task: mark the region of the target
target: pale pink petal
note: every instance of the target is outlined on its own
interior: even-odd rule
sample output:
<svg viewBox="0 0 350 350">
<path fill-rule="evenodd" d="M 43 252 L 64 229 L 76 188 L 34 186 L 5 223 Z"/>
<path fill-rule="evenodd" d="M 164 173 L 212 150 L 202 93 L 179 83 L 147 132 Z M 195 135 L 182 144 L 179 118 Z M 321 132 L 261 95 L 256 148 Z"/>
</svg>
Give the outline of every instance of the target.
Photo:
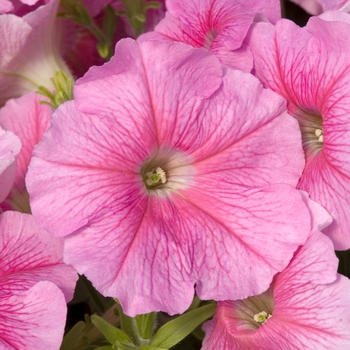
<svg viewBox="0 0 350 350">
<path fill-rule="evenodd" d="M 332 217 L 321 205 L 314 201 L 309 198 L 309 194 L 307 192 L 301 191 L 300 190 L 301 195 L 302 195 L 306 205 L 309 208 L 312 221 L 310 236 L 315 232 L 318 231 L 322 231 L 333 222 L 333 218 Z"/>
<path fill-rule="evenodd" d="M 318 2 L 322 7 L 324 12 L 332 10 L 337 10 L 349 12 L 350 10 L 350 2 L 347 0 L 318 0 Z"/>
<path fill-rule="evenodd" d="M 11 193 L 7 201 L 10 206 L 15 204 L 16 208 L 22 204 L 20 199 L 24 196 L 26 196 L 25 177 L 34 146 L 41 140 L 43 133 L 47 130 L 52 110 L 47 106 L 39 103 L 43 98 L 34 93 L 28 93 L 20 98 L 9 100 L 4 107 L 0 109 L 0 125 L 16 134 L 21 139 L 22 147 L 17 159 L 17 167 L 15 179 Z"/>
<path fill-rule="evenodd" d="M 332 239 L 336 249 L 340 250 L 350 246 L 350 239 L 349 235 L 343 235 L 342 232 L 350 232 L 350 224 L 348 218 L 350 210 L 349 194 L 350 192 L 350 177 L 340 172 L 329 162 L 324 153 L 320 153 L 313 161 L 308 163 L 299 184 L 299 188 L 303 189 L 309 192 L 311 197 L 325 207 L 333 217 L 333 223 L 322 231 Z"/>
<path fill-rule="evenodd" d="M 90 216 L 107 207 L 129 193 L 140 193 L 138 164 L 147 156 L 147 152 L 154 147 L 154 131 L 149 128 L 146 123 L 137 125 L 135 120 L 126 121 L 126 117 L 118 124 L 110 119 L 103 119 L 97 116 L 80 114 L 74 107 L 74 102 L 67 102 L 55 111 L 52 117 L 52 125 L 60 129 L 58 133 L 52 128 L 47 131 L 43 138 L 45 147 L 38 147 L 34 149 L 34 156 L 29 166 L 26 184 L 31 197 L 31 205 L 32 211 L 43 227 L 57 236 L 65 235 L 88 223 Z M 125 148 L 115 148 L 117 140 L 124 140 Z M 129 136 L 138 131 L 137 143 L 134 138 Z M 60 194 L 50 192 L 51 188 L 57 188 Z M 58 219 L 57 224 L 53 223 L 52 217 Z M 41 186 L 35 186 L 36 182 L 40 182 Z M 53 163 L 57 169 L 52 168 Z"/>
<path fill-rule="evenodd" d="M 14 8 L 12 3 L 10 2 L 12 1 L 6 0 L 1 0 L 0 3 L 0 14 L 2 14 L 7 13 L 12 11 L 13 9 Z"/>
<path fill-rule="evenodd" d="M 212 116 L 218 116 L 209 124 L 200 123 L 196 130 L 204 129 L 200 134 L 207 134 L 207 141 L 192 154 L 198 174 L 203 175 L 202 183 L 220 183 L 222 178 L 230 178 L 230 183 L 238 184 L 249 187 L 263 186 L 274 183 L 282 182 L 296 186 L 304 166 L 304 157 L 301 146 L 298 123 L 290 116 L 282 113 L 285 109 L 285 101 L 272 91 L 264 89 L 253 76 L 237 71 L 226 71 L 223 83 L 225 87 L 222 92 L 203 104 L 203 121 Z M 210 157 L 215 154 L 215 159 Z M 280 145 L 276 149 L 276 144 Z"/>
<path fill-rule="evenodd" d="M 267 86 L 286 98 L 290 102 L 296 103 L 296 89 L 301 89 L 302 86 L 300 82 L 302 78 L 300 73 L 306 65 L 307 54 L 303 49 L 307 44 L 311 37 L 309 33 L 290 21 L 282 19 L 276 23 L 276 27 L 269 23 L 259 23 L 255 24 L 250 34 L 249 45 L 253 52 L 255 61 L 254 64 L 256 76 Z M 292 50 L 286 50 L 286 37 L 292 48 Z"/>
<path fill-rule="evenodd" d="M 339 21 L 347 23 L 350 23 L 350 17 L 348 13 L 340 11 L 328 11 L 324 13 L 323 13 L 320 15 L 318 17 L 324 20 L 329 21 Z"/>
<path fill-rule="evenodd" d="M 17 167 L 16 160 L 21 148 L 21 143 L 18 137 L 11 132 L 10 131 L 6 131 L 0 128 L 0 192 L 0 203 L 4 200 L 10 191 L 15 178 L 16 168 Z"/>
<path fill-rule="evenodd" d="M 126 129 L 124 133 L 132 133 L 137 141 L 147 146 L 147 150 L 161 144 L 178 147 L 191 153 L 191 149 L 195 149 L 205 142 L 207 135 L 201 133 L 202 121 L 196 113 L 201 107 L 202 101 L 213 94 L 220 86 L 222 79 L 222 69 L 219 63 L 212 54 L 200 49 L 195 50 L 189 46 L 177 43 L 163 43 L 156 41 L 138 43 L 126 38 L 117 44 L 115 56 L 109 63 L 104 65 L 102 70 L 94 68 L 90 69 L 89 74 L 80 79 L 75 86 L 75 98 L 77 109 L 86 113 L 93 113 L 106 118 L 117 118 L 118 122 Z M 115 75 L 118 75 L 119 84 L 115 85 Z M 192 128 L 199 129 L 198 133 L 190 132 Z M 98 94 L 103 89 L 104 95 Z M 133 52 L 132 61 L 130 56 Z M 85 103 L 88 98 L 89 104 Z M 156 138 L 157 144 L 153 143 Z"/>
<path fill-rule="evenodd" d="M 242 2 L 246 8 L 247 8 L 259 14 L 261 14 L 265 16 L 271 23 L 275 23 L 279 20 L 281 19 L 281 5 L 279 1 L 277 0 L 258 1 L 256 0 L 243 0 Z"/>
<path fill-rule="evenodd" d="M 22 3 L 30 6 L 34 5 L 40 0 L 21 0 Z"/>
<path fill-rule="evenodd" d="M 289 0 L 297 4 L 301 7 L 307 12 L 313 15 L 317 15 L 322 13 L 323 11 L 322 7 L 319 0 Z M 330 0 L 333 1 L 335 0 Z"/>
<path fill-rule="evenodd" d="M 64 297 L 60 289 L 51 282 L 44 281 L 37 283 L 28 290 L 12 295 L 7 295 L 1 294 L 0 299 L 0 348 L 4 350 L 15 350 L 19 349 L 24 350 L 59 350 L 63 336 L 67 310 Z M 0 289 L 2 289 L 2 280 L 0 283 Z"/>
<path fill-rule="evenodd" d="M 1 236 L 0 263 L 0 274 L 2 283 L 7 285 L 1 287 L 2 291 L 10 293 L 26 290 L 33 286 L 37 282 L 45 280 L 53 282 L 60 287 L 68 301 L 72 298 L 77 275 L 72 268 L 63 263 L 63 240 L 55 237 L 37 226 L 35 219 L 31 215 L 8 211 L 4 213 L 0 216 L 0 232 Z"/>
</svg>

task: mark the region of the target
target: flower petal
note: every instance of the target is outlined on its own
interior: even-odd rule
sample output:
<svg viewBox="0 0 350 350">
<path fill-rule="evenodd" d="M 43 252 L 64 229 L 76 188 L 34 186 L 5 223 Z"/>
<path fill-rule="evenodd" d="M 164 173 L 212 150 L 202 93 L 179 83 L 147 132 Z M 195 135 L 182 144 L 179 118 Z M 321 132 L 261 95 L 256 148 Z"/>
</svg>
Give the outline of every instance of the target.
<svg viewBox="0 0 350 350">
<path fill-rule="evenodd" d="M 0 271 L 2 285 L 1 289 L 3 294 L 26 290 L 36 283 L 44 280 L 53 282 L 60 287 L 68 301 L 72 298 L 75 285 L 77 279 L 77 275 L 73 269 L 63 263 L 63 241 L 50 235 L 50 234 L 37 226 L 35 219 L 30 215 L 9 211 L 1 214 L 0 219 L 1 248 Z"/>
<path fill-rule="evenodd" d="M 59 350 L 63 336 L 67 310 L 66 306 L 66 302 L 62 293 L 59 288 L 50 282 L 44 281 L 36 284 L 28 290 L 11 296 L 3 295 L 0 298 L 0 348 L 6 350 L 13 350 L 17 349 L 30 350 L 34 349 L 43 350 Z M 0 287 L 2 287 L 2 281 Z"/>
<path fill-rule="evenodd" d="M 21 143 L 17 136 L 10 131 L 6 131 L 0 128 L 0 182 L 0 203 L 4 200 L 10 191 L 14 180 L 17 166 L 16 161 L 17 156 L 20 151 L 21 147 Z"/>
<path fill-rule="evenodd" d="M 29 93 L 16 100 L 14 99 L 8 101 L 4 107 L 0 109 L 0 123 L 4 128 L 13 132 L 21 139 L 22 147 L 17 159 L 17 167 L 16 174 L 12 190 L 8 199 L 11 203 L 16 202 L 18 195 L 22 195 L 26 192 L 25 183 L 25 177 L 30 160 L 32 156 L 32 152 L 35 145 L 41 140 L 43 133 L 47 130 L 52 112 L 48 106 L 42 105 L 38 102 L 43 99 L 34 93 Z M 19 205 L 22 203 L 16 203 Z"/>
<path fill-rule="evenodd" d="M 57 236 L 66 235 L 87 224 L 92 214 L 97 215 L 98 211 L 102 210 L 129 193 L 140 193 L 140 183 L 142 179 L 139 174 L 139 164 L 146 156 L 152 144 L 150 135 L 148 144 L 141 138 L 130 138 L 127 129 L 129 125 L 115 123 L 109 119 L 104 119 L 97 116 L 80 114 L 74 107 L 74 102 L 67 102 L 56 111 L 52 118 L 52 128 L 44 135 L 43 140 L 35 149 L 26 180 L 28 190 L 31 196 L 31 205 L 33 213 L 40 221 L 42 226 Z M 122 139 L 125 147 L 114 147 Z M 147 130 L 143 130 L 144 139 L 147 139 Z M 57 225 L 52 222 L 53 216 L 57 219 Z M 58 192 L 52 192 L 51 188 L 56 188 Z"/>
</svg>

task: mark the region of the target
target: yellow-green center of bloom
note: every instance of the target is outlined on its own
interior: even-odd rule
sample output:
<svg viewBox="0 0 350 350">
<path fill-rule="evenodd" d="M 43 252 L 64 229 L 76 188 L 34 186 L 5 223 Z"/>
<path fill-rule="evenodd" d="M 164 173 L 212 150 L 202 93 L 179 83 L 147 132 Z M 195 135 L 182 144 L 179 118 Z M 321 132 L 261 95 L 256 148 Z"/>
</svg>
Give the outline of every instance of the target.
<svg viewBox="0 0 350 350">
<path fill-rule="evenodd" d="M 274 306 L 274 301 L 273 292 L 270 287 L 266 292 L 256 296 L 249 297 L 246 299 L 234 301 L 234 305 L 236 310 L 235 318 L 239 320 L 240 325 L 241 329 L 249 329 L 255 331 L 261 327 L 266 323 L 269 318 L 273 316 Z"/>
<path fill-rule="evenodd" d="M 316 113 L 307 112 L 303 110 L 297 110 L 290 113 L 299 121 L 299 123 L 302 135 L 303 146 L 306 156 L 313 154 L 315 155 L 322 149 L 324 140 L 323 119 L 321 115 Z"/>
<path fill-rule="evenodd" d="M 273 315 L 269 314 L 268 315 L 266 311 L 262 311 L 262 312 L 255 314 L 254 317 L 253 316 L 255 322 L 262 324 L 264 324 L 267 320 L 269 318 Z"/>
<path fill-rule="evenodd" d="M 195 170 L 191 164 L 191 159 L 179 150 L 165 147 L 161 147 L 152 154 L 146 159 L 144 161 L 140 168 L 139 173 L 147 191 L 148 195 L 166 196 L 170 194 L 170 192 L 176 192 L 181 189 L 187 188 L 193 180 L 193 177 Z"/>
<path fill-rule="evenodd" d="M 154 172 L 147 172 L 146 175 L 145 183 L 149 186 L 152 186 L 159 183 L 160 181 L 163 185 L 166 181 L 166 175 L 163 169 L 159 167 L 157 167 Z"/>
</svg>

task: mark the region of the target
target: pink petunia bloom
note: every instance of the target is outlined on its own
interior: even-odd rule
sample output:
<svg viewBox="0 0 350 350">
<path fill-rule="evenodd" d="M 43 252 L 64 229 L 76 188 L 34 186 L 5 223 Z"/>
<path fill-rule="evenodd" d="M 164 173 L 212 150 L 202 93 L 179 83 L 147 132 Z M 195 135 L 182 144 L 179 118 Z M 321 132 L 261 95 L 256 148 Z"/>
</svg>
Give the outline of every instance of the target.
<svg viewBox="0 0 350 350">
<path fill-rule="evenodd" d="M 350 1 L 348 0 L 290 0 L 293 2 L 297 4 L 301 7 L 307 12 L 313 15 L 318 15 L 324 12 L 334 10 L 338 10 L 348 12 L 350 11 Z"/>
<path fill-rule="evenodd" d="M 206 334 L 203 343 L 202 350 L 250 350 L 254 349 L 267 350 L 293 349 L 297 350 L 312 349 L 322 350 L 350 348 L 350 283 L 349 279 L 336 273 L 338 262 L 334 253 L 334 248 L 330 240 L 318 230 L 317 224 L 323 226 L 330 222 L 329 215 L 321 211 L 319 207 L 313 234 L 307 243 L 298 250 L 288 267 L 282 272 L 276 275 L 269 289 L 262 294 L 242 300 L 218 302 L 217 309 L 213 319 L 202 326 Z"/>
<path fill-rule="evenodd" d="M 29 202 L 29 197 L 25 185 L 25 177 L 34 146 L 38 143 L 49 126 L 49 123 L 52 111 L 48 106 L 40 104 L 40 101 L 44 98 L 32 92 L 17 99 L 12 99 L 7 102 L 4 107 L 0 109 L 0 125 L 6 129 L 11 131 L 19 137 L 22 143 L 22 147 L 17 158 L 17 168 L 12 189 L 5 201 L 0 205 L 3 210 L 10 209 L 30 213 Z"/>
<path fill-rule="evenodd" d="M 253 60 L 252 55 L 247 45 L 243 42 L 250 27 L 257 13 L 264 13 L 273 23 L 281 18 L 279 1 L 273 0 L 264 1 L 264 2 L 253 0 L 238 1 L 226 0 L 194 0 L 190 1 L 172 0 L 168 0 L 166 4 L 167 8 L 166 17 L 156 26 L 155 31 L 141 36 L 139 40 L 147 40 L 152 39 L 176 41 L 185 43 L 198 48 L 202 47 L 211 51 L 217 56 L 224 65 L 245 71 L 250 72 L 253 66 Z"/>
<path fill-rule="evenodd" d="M 18 97 L 30 91 L 35 91 L 42 85 L 48 88 L 54 88 L 51 79 L 56 71 L 63 70 L 70 77 L 69 71 L 60 54 L 60 35 L 61 31 L 56 28 L 56 18 L 59 0 L 51 0 L 50 2 L 21 17 L 10 14 L 6 14 L 0 15 L 0 104 L 1 107 L 7 100 L 14 97 Z"/>
<path fill-rule="evenodd" d="M 272 91 L 264 89 L 255 77 L 236 70 L 224 69 L 215 56 L 204 49 L 194 49 L 187 45 L 162 41 L 147 41 L 139 43 L 126 38 L 117 44 L 115 56 L 103 67 L 94 67 L 75 85 L 75 99 L 60 106 L 53 115 L 51 126 L 35 149 L 26 180 L 33 213 L 43 227 L 59 236 L 65 236 L 65 261 L 87 276 L 102 294 L 119 298 L 128 316 L 158 310 L 172 314 L 185 312 L 192 300 L 195 284 L 198 295 L 204 299 L 229 299 L 260 293 L 267 289 L 275 273 L 287 266 L 296 248 L 305 242 L 310 230 L 310 217 L 300 194 L 295 188 L 304 164 L 300 135 L 297 122 L 285 112 L 285 101 Z"/>
<path fill-rule="evenodd" d="M 336 249 L 348 249 L 350 245 L 350 223 L 348 219 L 350 212 L 350 122 L 350 70 L 347 65 L 350 55 L 350 40 L 347 34 L 350 30 L 350 24 L 338 22 L 327 22 L 314 16 L 303 29 L 288 20 L 280 20 L 275 27 L 267 23 L 258 23 L 252 31 L 250 46 L 254 54 L 256 75 L 268 87 L 285 97 L 288 102 L 288 112 L 299 120 L 306 160 L 306 166 L 297 187 L 310 193 L 311 198 L 324 206 L 334 218 L 333 223 L 323 231 L 332 239 Z M 350 15 L 341 12 L 341 17 L 345 16 L 350 19 Z"/>
<path fill-rule="evenodd" d="M 2 202 L 10 192 L 15 176 L 17 164 L 16 161 L 17 156 L 20 151 L 21 147 L 21 143 L 18 137 L 11 132 L 10 131 L 6 131 L 0 128 L 0 202 Z"/>
<path fill-rule="evenodd" d="M 63 240 L 54 237 L 39 227 L 31 215 L 8 211 L 0 215 L 0 313 L 0 348 L 6 350 L 20 349 L 27 350 L 52 350 L 59 349 L 62 340 L 66 318 L 66 302 L 72 298 L 77 276 L 76 272 L 70 267 L 64 264 L 62 260 L 63 246 Z"/>
</svg>

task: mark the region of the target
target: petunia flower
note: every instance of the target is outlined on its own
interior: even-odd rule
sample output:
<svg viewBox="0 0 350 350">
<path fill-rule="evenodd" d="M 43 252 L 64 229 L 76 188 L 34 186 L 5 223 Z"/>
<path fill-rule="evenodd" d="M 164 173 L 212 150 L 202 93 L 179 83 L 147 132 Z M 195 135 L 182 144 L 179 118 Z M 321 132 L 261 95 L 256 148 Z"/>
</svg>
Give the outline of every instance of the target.
<svg viewBox="0 0 350 350">
<path fill-rule="evenodd" d="M 20 151 L 21 147 L 21 143 L 18 137 L 11 132 L 10 131 L 6 131 L 0 127 L 0 202 L 2 202 L 10 192 L 15 176 L 17 164 L 16 161 L 17 156 Z"/>
<path fill-rule="evenodd" d="M 317 227 L 317 223 L 322 225 L 330 223 L 329 215 L 316 208 L 319 212 L 314 224 L 313 233 L 305 245 L 299 248 L 289 265 L 285 270 L 276 275 L 269 289 L 260 295 L 241 300 L 219 302 L 213 320 L 204 324 L 203 328 L 206 334 L 203 343 L 202 350 L 242 350 L 249 349 L 270 350 L 293 349 L 297 350 L 312 349 L 322 350 L 335 349 L 348 349 L 350 345 L 350 330 L 348 326 L 350 321 L 350 283 L 349 279 L 336 273 L 338 263 L 330 239 L 321 233 Z"/>
<path fill-rule="evenodd" d="M 56 21 L 57 9 L 59 4 L 59 0 L 52 0 L 46 4 L 27 14 L 22 17 L 11 14 L 6 14 L 0 15 L 0 104 L 1 107 L 7 100 L 14 97 L 19 97 L 28 92 L 37 90 L 39 86 L 44 86 L 49 89 L 54 87 L 51 79 L 57 71 L 62 70 L 66 72 L 66 75 L 70 76 L 69 71 L 60 54 L 60 31 L 55 27 Z"/>
<path fill-rule="evenodd" d="M 39 103 L 44 98 L 32 92 L 17 99 L 12 99 L 7 102 L 4 107 L 0 109 L 0 125 L 4 128 L 16 134 L 21 140 L 22 146 L 17 158 L 17 168 L 12 188 L 10 193 L 1 207 L 4 211 L 10 209 L 30 213 L 28 194 L 25 185 L 25 177 L 34 146 L 38 143 L 49 126 L 49 123 L 52 112 L 51 108 Z"/>
<path fill-rule="evenodd" d="M 288 264 L 296 248 L 305 241 L 309 232 L 310 218 L 300 194 L 294 189 L 303 168 L 303 157 L 297 121 L 285 113 L 285 101 L 271 91 L 264 89 L 254 76 L 242 72 L 223 68 L 214 55 L 205 50 L 178 43 L 147 41 L 140 43 L 126 38 L 117 44 L 115 56 L 103 67 L 93 67 L 75 86 L 75 99 L 60 106 L 52 116 L 52 125 L 35 149 L 26 180 L 33 214 L 41 225 L 57 236 L 65 236 L 65 261 L 87 276 L 101 293 L 118 298 L 128 316 L 158 310 L 172 314 L 185 312 L 192 300 L 195 284 L 197 293 L 203 299 L 228 299 L 257 294 L 267 289 L 274 275 Z"/>
<path fill-rule="evenodd" d="M 350 248 L 350 223 L 348 219 L 350 211 L 350 103 L 350 71 L 347 66 L 350 55 L 350 42 L 347 34 L 350 29 L 350 25 L 346 23 L 326 21 L 316 17 L 312 17 L 304 28 L 300 28 L 289 20 L 280 20 L 275 27 L 267 23 L 258 23 L 253 30 L 249 43 L 254 55 L 256 75 L 265 85 L 285 97 L 288 102 L 288 111 L 299 121 L 303 142 L 306 160 L 306 165 L 298 187 L 310 193 L 311 198 L 324 206 L 334 218 L 333 223 L 323 231 L 330 237 L 338 250 Z M 341 12 L 341 17 L 347 16 L 350 20 L 350 15 Z"/>
<path fill-rule="evenodd" d="M 0 348 L 6 350 L 20 349 L 27 350 L 37 349 L 41 350 L 54 349 L 59 349 L 62 340 L 66 318 L 66 302 L 72 298 L 77 276 L 76 272 L 70 267 L 64 264 L 62 260 L 63 246 L 63 240 L 55 237 L 38 227 L 34 219 L 31 215 L 8 211 L 0 216 L 0 327 Z"/>
<path fill-rule="evenodd" d="M 166 4 L 167 8 L 166 17 L 156 26 L 155 31 L 142 35 L 139 40 L 144 40 L 155 39 L 182 42 L 198 48 L 202 47 L 214 53 L 220 60 L 226 66 L 239 69 L 248 72 L 252 71 L 253 61 L 251 53 L 244 40 L 248 31 L 257 13 L 264 13 L 273 23 L 281 18 L 280 13 L 280 5 L 278 1 L 272 0 L 261 2 L 255 0 L 241 1 L 219 0 L 196 0 L 190 1 L 168 0 Z"/>
</svg>

